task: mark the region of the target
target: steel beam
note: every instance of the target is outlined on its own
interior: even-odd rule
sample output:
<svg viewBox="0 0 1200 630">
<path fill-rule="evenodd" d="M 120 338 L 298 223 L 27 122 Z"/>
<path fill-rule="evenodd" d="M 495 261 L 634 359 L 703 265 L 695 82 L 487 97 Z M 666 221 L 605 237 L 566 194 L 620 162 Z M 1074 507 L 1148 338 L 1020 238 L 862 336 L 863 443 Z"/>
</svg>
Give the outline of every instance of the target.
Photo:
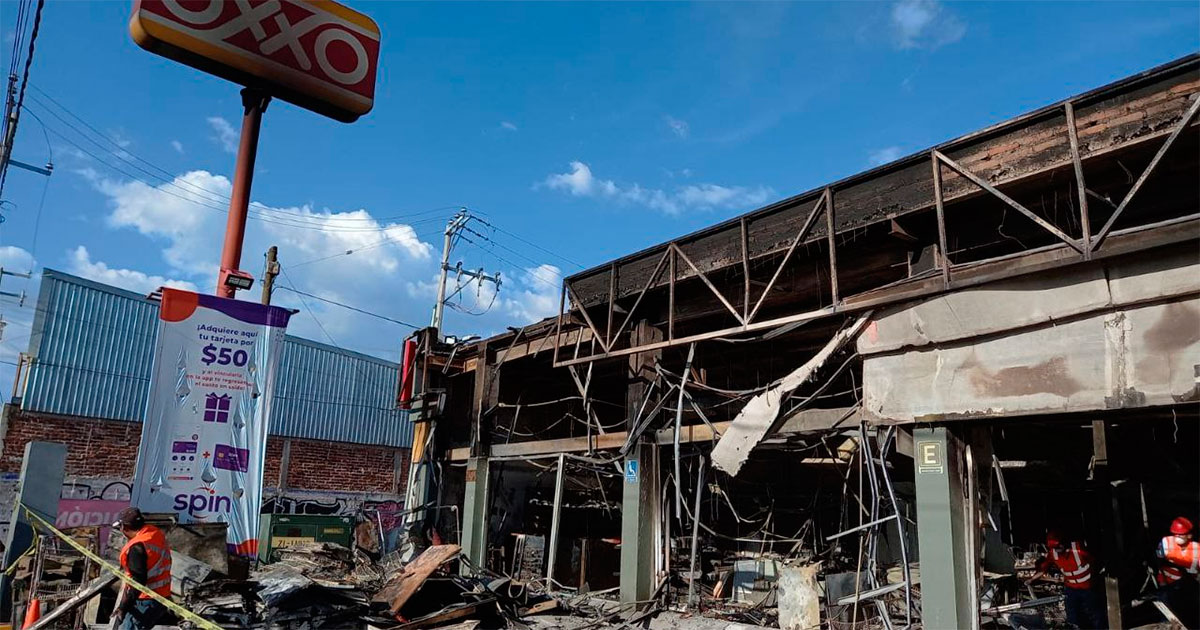
<svg viewBox="0 0 1200 630">
<path fill-rule="evenodd" d="M 1087 189 L 1082 168 L 1082 163 L 1080 154 L 1077 128 L 1073 105 L 1069 100 L 1064 105 L 1071 150 L 1072 161 L 1076 178 L 1082 235 L 1082 240 L 1085 245 L 1084 252 L 1084 258 L 1090 260 L 1092 250 L 1091 245 L 1091 235 L 1090 216 L 1087 197 Z"/>
<path fill-rule="evenodd" d="M 793 239 L 786 251 L 782 260 L 747 318 L 747 322 L 752 322 L 773 287 L 798 246 L 808 234 L 827 200 L 827 194 L 822 194 L 816 201 L 805 222 Z"/>
<path fill-rule="evenodd" d="M 838 278 L 836 247 L 835 214 L 832 189 L 826 188 L 824 192 L 828 250 L 830 270 L 832 304 L 836 305 L 839 301 Z"/>
<path fill-rule="evenodd" d="M 717 288 L 711 281 L 692 261 L 676 244 L 671 245 L 677 255 L 689 266 L 739 323 L 745 324 L 746 323 L 742 316 L 732 305 L 729 301 Z"/>
<path fill-rule="evenodd" d="M 554 499 L 552 509 L 550 534 L 548 540 L 546 575 L 546 589 L 555 590 L 554 573 L 558 555 L 559 537 L 564 488 L 565 462 L 565 453 L 559 453 L 556 470 Z"/>
<path fill-rule="evenodd" d="M 1103 564 L 1103 588 L 1106 594 L 1108 624 L 1110 628 L 1124 628 L 1122 609 L 1121 578 L 1123 574 L 1122 560 L 1126 558 L 1119 496 L 1112 484 L 1113 470 L 1112 453 L 1108 446 L 1110 442 L 1110 424 L 1104 420 L 1092 420 L 1094 458 L 1093 479 L 1096 484 L 1097 496 L 1096 514 L 1103 532 L 1101 560 Z"/>
<path fill-rule="evenodd" d="M 1150 162 L 1092 242 L 1089 247 L 1094 251 L 1099 248 L 1101 244 L 1108 235 L 1114 224 L 1156 168 L 1169 149 L 1200 111 L 1200 97 L 1197 97 Z"/>
<path fill-rule="evenodd" d="M 935 150 L 933 154 L 935 158 L 976 185 L 999 199 L 1011 207 L 1032 220 L 1065 243 L 1074 248 L 1082 254 L 1085 247 L 1060 229 L 1047 221 L 1021 204 L 1012 199 L 983 179 L 940 152 Z"/>
<path fill-rule="evenodd" d="M 929 278 L 919 277 L 845 297 L 840 305 L 762 321 L 752 321 L 746 325 L 726 328 L 677 338 L 671 336 L 665 341 L 585 356 L 558 362 L 556 368 L 722 337 L 771 329 L 790 324 L 824 318 L 833 315 L 893 304 L 996 281 L 1078 264 L 1084 260 L 1074 249 L 1065 245 L 1050 245 L 993 259 L 955 266 L 955 276 L 947 287 L 940 276 L 932 283 Z M 1200 224 L 1200 213 L 1149 225 L 1114 232 L 1111 238 L 1120 240 L 1098 254 L 1095 258 L 1108 258 L 1173 244 L 1193 241 Z"/>
</svg>

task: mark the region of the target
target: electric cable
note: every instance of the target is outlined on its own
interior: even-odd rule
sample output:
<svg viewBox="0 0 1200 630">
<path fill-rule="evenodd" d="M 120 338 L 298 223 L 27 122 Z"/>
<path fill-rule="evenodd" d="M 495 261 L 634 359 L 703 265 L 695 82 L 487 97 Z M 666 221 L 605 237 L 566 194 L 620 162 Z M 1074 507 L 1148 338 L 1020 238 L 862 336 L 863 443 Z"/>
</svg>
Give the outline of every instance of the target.
<svg viewBox="0 0 1200 630">
<path fill-rule="evenodd" d="M 343 233 L 379 233 L 403 225 L 410 226 L 440 219 L 436 218 L 406 224 L 378 225 L 374 227 L 357 227 L 337 225 L 338 221 L 346 220 L 383 222 L 392 220 L 405 215 L 395 217 L 365 218 L 348 217 L 344 219 L 329 214 L 324 216 L 279 210 L 253 203 L 247 213 L 248 218 L 262 222 L 301 229 Z M 122 175 L 150 187 L 156 192 L 166 194 L 198 206 L 224 214 L 228 214 L 228 207 L 214 204 L 220 202 L 228 203 L 228 197 L 217 199 L 200 195 L 171 180 L 155 174 L 108 149 L 100 148 L 125 163 L 152 178 L 164 183 L 156 184 L 102 158 L 55 127 L 47 125 L 49 131 L 97 162 Z M 443 207 L 419 213 L 424 214 L 442 211 Z M 98 147 L 99 143 L 85 134 L 81 134 Z M 33 112 L 28 106 L 24 106 L 25 111 Z M 334 226 L 322 222 L 335 222 Z M 272 216 L 279 213 L 286 216 Z M 203 192 L 207 189 L 196 187 Z M 55 115 L 53 111 L 48 111 L 51 115 Z M 72 128 L 79 134 L 78 128 Z"/>
<path fill-rule="evenodd" d="M 36 85 L 31 83 L 32 88 L 67 114 L 89 129 L 98 137 L 115 147 L 116 151 L 104 149 L 131 166 L 138 167 L 121 154 L 128 155 L 160 173 L 160 175 L 146 174 L 168 183 L 173 182 L 177 177 L 166 169 L 130 151 L 75 113 Z M 346 217 L 337 220 L 348 222 L 391 221 L 427 215 L 459 207 L 460 206 L 445 206 L 416 212 L 400 214 L 386 217 Z M 262 211 L 283 215 L 289 215 L 298 219 L 320 219 L 310 214 L 268 207 L 253 201 L 250 205 Z M 188 182 L 179 180 L 185 185 L 194 190 L 211 196 L 211 201 L 227 204 L 229 200 L 228 195 Z M 98 146 L 98 142 L 60 116 L 41 100 L 35 97 L 39 104 L 57 119 L 77 133 Z"/>
<path fill-rule="evenodd" d="M 524 238 L 519 235 L 504 229 L 493 223 L 483 219 L 477 218 L 477 220 L 493 229 L 517 240 L 542 252 L 582 269 L 584 265 L 541 246 Z"/>
<path fill-rule="evenodd" d="M 389 317 L 368 311 L 333 300 L 302 291 L 295 288 L 289 277 L 289 286 L 281 286 L 280 288 L 297 294 L 301 296 L 306 296 L 333 305 L 383 320 L 415 329 L 420 329 L 420 326 Z"/>
<path fill-rule="evenodd" d="M 40 27 L 45 0 L 39 0 L 34 14 L 33 25 L 29 41 L 28 50 L 25 60 L 24 69 L 15 109 L 10 114 L 9 128 L 6 129 L 6 143 L 3 168 L 0 168 L 0 194 L 2 194 L 7 173 L 7 168 L 12 147 L 8 140 L 10 138 L 15 138 L 20 112 L 23 104 L 32 64 L 37 39 Z"/>
</svg>

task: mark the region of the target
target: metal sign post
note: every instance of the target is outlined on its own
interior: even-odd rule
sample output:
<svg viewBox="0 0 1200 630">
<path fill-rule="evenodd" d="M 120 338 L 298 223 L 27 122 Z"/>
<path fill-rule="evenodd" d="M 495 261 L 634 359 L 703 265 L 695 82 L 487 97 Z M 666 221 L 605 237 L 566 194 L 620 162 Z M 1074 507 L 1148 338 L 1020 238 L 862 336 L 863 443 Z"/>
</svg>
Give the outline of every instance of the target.
<svg viewBox="0 0 1200 630">
<path fill-rule="evenodd" d="M 343 122 L 353 122 L 373 108 L 381 32 L 370 17 L 329 0 L 268 0 L 253 4 L 246 2 L 183 3 L 176 0 L 135 0 L 129 26 L 132 39 L 146 50 L 245 86 L 242 92 L 244 112 L 216 295 L 233 299 L 236 289 L 250 289 L 254 277 L 239 269 L 262 114 L 272 96 Z"/>
<path fill-rule="evenodd" d="M 239 269 L 254 170 L 262 116 L 270 100 L 270 96 L 251 88 L 245 88 L 241 92 L 244 111 L 231 195 L 219 275 L 216 290 L 217 295 L 230 298 L 235 296 L 235 278 L 231 278 Z"/>
</svg>

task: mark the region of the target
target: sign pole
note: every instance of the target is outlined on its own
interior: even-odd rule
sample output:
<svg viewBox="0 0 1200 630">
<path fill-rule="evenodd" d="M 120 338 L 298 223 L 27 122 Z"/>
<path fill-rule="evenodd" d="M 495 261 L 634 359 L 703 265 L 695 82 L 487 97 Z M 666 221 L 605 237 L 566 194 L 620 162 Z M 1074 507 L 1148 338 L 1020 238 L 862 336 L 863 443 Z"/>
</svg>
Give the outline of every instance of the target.
<svg viewBox="0 0 1200 630">
<path fill-rule="evenodd" d="M 270 96 L 253 88 L 244 88 L 241 92 L 244 111 L 228 215 L 216 295 L 233 299 L 236 290 L 226 282 L 227 275 L 239 269 L 258 144 L 262 115 L 270 100 Z"/>
</svg>

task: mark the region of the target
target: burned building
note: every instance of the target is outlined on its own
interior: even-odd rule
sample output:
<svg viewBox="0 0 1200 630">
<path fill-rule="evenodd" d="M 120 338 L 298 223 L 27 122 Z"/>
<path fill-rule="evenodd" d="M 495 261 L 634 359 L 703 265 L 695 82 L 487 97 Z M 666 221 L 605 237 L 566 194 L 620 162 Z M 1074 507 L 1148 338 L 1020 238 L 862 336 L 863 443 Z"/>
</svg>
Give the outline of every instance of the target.
<svg viewBox="0 0 1200 630">
<path fill-rule="evenodd" d="M 1200 395 L 1200 133 L 1200 56 L 1190 56 L 564 279 L 561 315 L 490 339 L 450 345 L 424 332 L 416 362 L 413 498 L 440 538 L 461 540 L 468 570 L 484 568 L 553 589 L 616 590 L 630 607 L 657 601 L 764 622 L 777 613 L 781 627 L 855 627 L 864 620 L 877 627 L 976 628 L 1030 603 L 1017 579 L 1052 529 L 1086 542 L 1102 564 L 1109 625 L 1120 628 L 1158 613 L 1142 603 L 1155 544 L 1174 517 L 1200 514 L 1197 405 Z"/>
</svg>

